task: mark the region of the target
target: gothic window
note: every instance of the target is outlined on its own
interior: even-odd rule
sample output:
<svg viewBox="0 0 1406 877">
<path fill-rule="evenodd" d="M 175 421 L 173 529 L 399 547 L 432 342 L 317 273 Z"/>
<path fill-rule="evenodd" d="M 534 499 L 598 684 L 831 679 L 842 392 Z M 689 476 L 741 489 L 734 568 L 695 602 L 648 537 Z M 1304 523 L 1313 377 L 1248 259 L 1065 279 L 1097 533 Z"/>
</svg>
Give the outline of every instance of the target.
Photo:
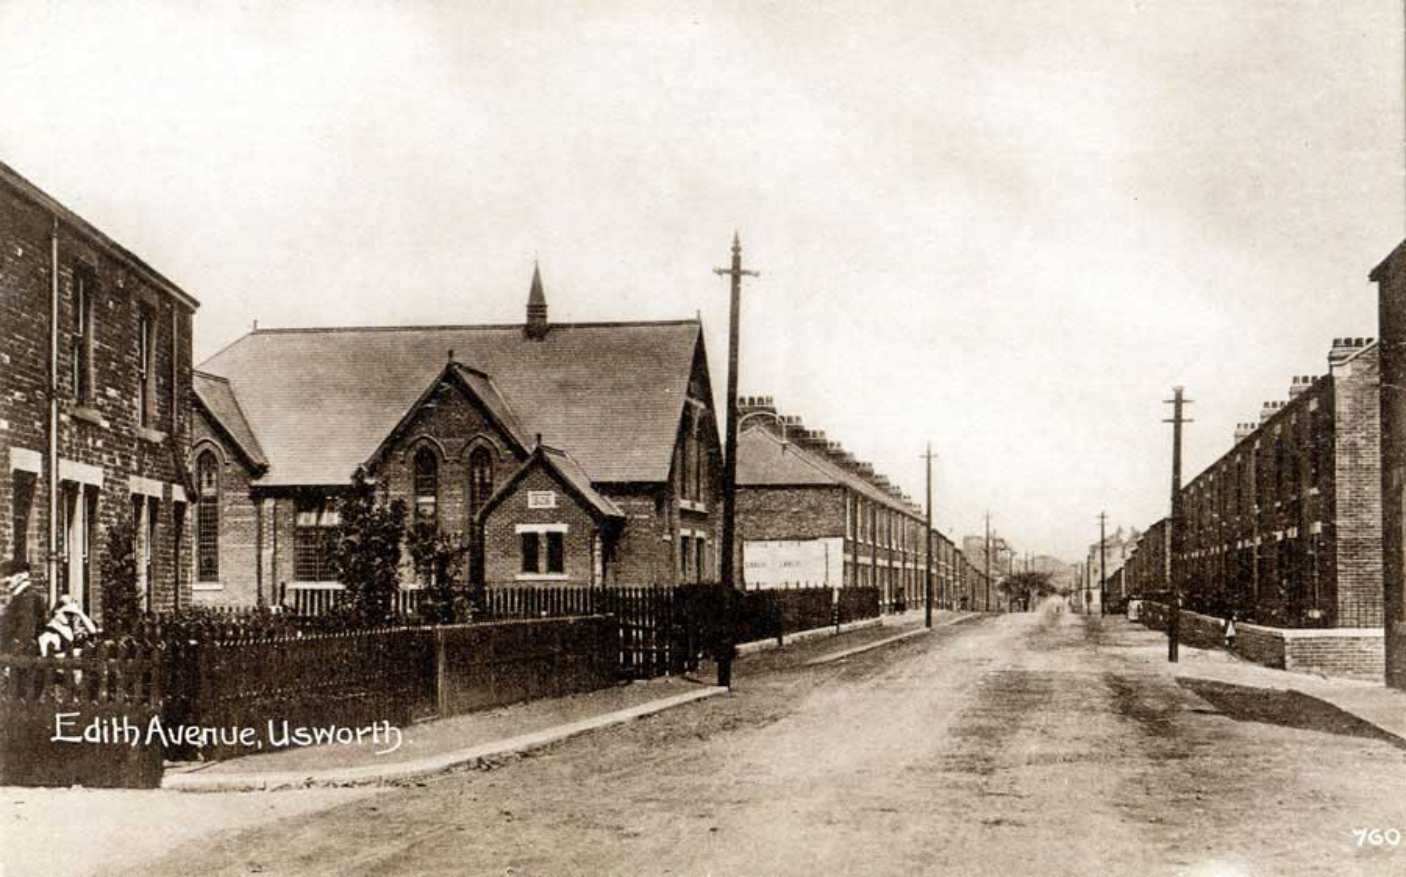
<svg viewBox="0 0 1406 877">
<path fill-rule="evenodd" d="M 152 402 L 153 397 L 152 388 L 155 377 L 154 350 L 154 323 L 152 313 L 144 306 L 140 312 L 138 320 L 138 377 L 137 394 L 138 424 L 142 427 L 149 427 L 153 421 Z"/>
<path fill-rule="evenodd" d="M 469 459 L 469 485 L 468 496 L 469 500 L 468 517 L 471 522 L 485 504 L 493 492 L 493 461 L 491 451 L 481 446 L 471 452 Z"/>
<path fill-rule="evenodd" d="M 414 503 L 417 523 L 437 525 L 438 467 L 438 460 L 433 450 L 423 445 L 414 455 L 414 472 L 413 479 Z"/>
<path fill-rule="evenodd" d="M 197 460 L 197 480 L 199 492 L 197 510 L 197 582 L 215 582 L 219 580 L 219 464 L 214 452 L 207 450 L 200 454 Z"/>
</svg>

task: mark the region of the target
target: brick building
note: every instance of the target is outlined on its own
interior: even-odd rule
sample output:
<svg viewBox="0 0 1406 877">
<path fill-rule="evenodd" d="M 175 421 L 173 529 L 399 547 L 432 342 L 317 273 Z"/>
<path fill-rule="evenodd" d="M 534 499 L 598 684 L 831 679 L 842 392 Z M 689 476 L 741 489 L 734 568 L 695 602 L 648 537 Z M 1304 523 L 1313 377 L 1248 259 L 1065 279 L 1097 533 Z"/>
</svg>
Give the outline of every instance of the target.
<svg viewBox="0 0 1406 877">
<path fill-rule="evenodd" d="M 0 323 L 5 329 L 0 352 L 0 503 L 7 517 L 0 534 L 0 555 L 30 562 L 34 578 L 51 598 L 69 592 L 102 623 L 101 560 L 109 530 L 119 521 L 134 522 L 140 596 L 146 608 L 174 609 L 190 600 L 189 488 L 187 470 L 190 431 L 191 337 L 196 300 L 135 255 L 9 168 L 0 163 Z M 51 367 L 56 405 L 52 453 L 49 440 Z M 52 546 L 49 534 L 51 497 L 54 506 Z"/>
<path fill-rule="evenodd" d="M 469 547 L 465 575 L 492 584 L 535 581 L 648 583 L 703 580 L 716 575 L 720 449 L 701 326 L 697 321 L 550 324 L 540 274 L 534 270 L 524 324 L 503 325 L 254 330 L 204 362 L 197 382 L 194 457 L 210 512 L 202 521 L 196 599 L 211 603 L 246 604 L 277 599 L 303 607 L 320 594 L 341 589 L 326 569 L 326 535 L 337 519 L 333 501 L 361 465 L 372 475 L 384 500 L 403 499 L 414 521 L 431 524 Z"/>
<path fill-rule="evenodd" d="M 1074 606 L 1075 610 L 1092 614 L 1102 614 L 1105 601 L 1110 611 L 1118 611 L 1126 595 L 1125 591 L 1126 583 L 1124 577 L 1118 575 L 1116 586 L 1112 586 L 1116 574 L 1121 570 L 1142 535 L 1134 527 L 1127 534 L 1120 525 L 1113 533 L 1105 535 L 1100 552 L 1100 542 L 1089 544 L 1083 567 L 1085 574 L 1076 595 Z"/>
<path fill-rule="evenodd" d="M 1123 588 L 1122 597 L 1142 596 L 1164 592 L 1168 589 L 1168 538 L 1167 521 L 1164 517 L 1141 533 L 1132 548 L 1124 565 Z"/>
<path fill-rule="evenodd" d="M 737 537 L 740 545 L 739 578 L 747 587 L 774 587 L 794 583 L 878 587 L 884 608 L 921 606 L 925 594 L 926 520 L 924 512 L 867 463 L 860 462 L 820 431 L 806 429 L 798 418 L 779 415 L 770 396 L 740 398 L 737 480 Z M 960 604 L 961 556 L 950 538 L 933 529 L 934 606 L 953 608 Z"/>
<path fill-rule="evenodd" d="M 1258 424 L 1238 426 L 1233 448 L 1183 487 L 1183 554 L 1174 560 L 1187 607 L 1218 615 L 1235 610 L 1252 621 L 1280 627 L 1379 628 L 1382 622 L 1382 529 L 1378 345 L 1368 338 L 1335 338 L 1325 375 L 1293 378 L 1286 401 L 1265 402 Z"/>
<path fill-rule="evenodd" d="M 1406 244 L 1404 240 L 1370 274 L 1370 280 L 1378 285 L 1381 384 L 1381 474 L 1383 542 L 1383 610 L 1385 645 L 1385 676 L 1387 684 L 1406 689 L 1406 390 L 1406 297 Z"/>
</svg>

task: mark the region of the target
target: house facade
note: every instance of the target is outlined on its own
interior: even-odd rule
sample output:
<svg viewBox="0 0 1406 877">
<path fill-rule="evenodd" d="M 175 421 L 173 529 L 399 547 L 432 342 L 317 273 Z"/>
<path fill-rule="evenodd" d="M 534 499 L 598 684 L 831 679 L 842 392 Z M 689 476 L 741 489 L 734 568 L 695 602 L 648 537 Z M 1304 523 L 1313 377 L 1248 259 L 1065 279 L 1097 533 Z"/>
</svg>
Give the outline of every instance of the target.
<svg viewBox="0 0 1406 877">
<path fill-rule="evenodd" d="M 328 535 L 336 522 L 335 499 L 362 466 L 385 501 L 404 500 L 411 523 L 428 524 L 465 547 L 464 578 L 492 585 L 523 583 L 673 583 L 712 579 L 717 572 L 721 454 L 701 325 L 698 321 L 551 324 L 539 272 L 534 271 L 524 324 L 502 325 L 254 330 L 201 364 L 196 390 L 195 470 L 214 473 L 210 516 L 203 521 L 195 599 L 218 604 L 282 603 L 306 608 L 341 589 L 327 568 Z"/>
<path fill-rule="evenodd" d="M 806 429 L 796 417 L 778 415 L 772 397 L 750 396 L 739 399 L 740 434 L 738 444 L 737 491 L 737 536 L 741 549 L 738 580 L 750 588 L 814 585 L 878 587 L 882 607 L 921 606 L 925 591 L 926 515 L 867 464 L 858 461 L 822 432 Z M 960 554 L 948 537 L 933 529 L 932 555 L 935 605 L 957 608 L 961 599 Z"/>
<path fill-rule="evenodd" d="M 0 529 L 0 555 L 29 563 L 35 580 L 52 600 L 69 593 L 101 624 L 103 613 L 102 558 L 111 529 L 120 522 L 133 524 L 140 605 L 153 610 L 177 609 L 191 601 L 191 486 L 187 469 L 191 434 L 192 329 L 196 300 L 131 252 L 8 167 L 0 163 L 0 325 L 6 327 L 0 358 L 0 502 L 6 521 Z"/>
</svg>

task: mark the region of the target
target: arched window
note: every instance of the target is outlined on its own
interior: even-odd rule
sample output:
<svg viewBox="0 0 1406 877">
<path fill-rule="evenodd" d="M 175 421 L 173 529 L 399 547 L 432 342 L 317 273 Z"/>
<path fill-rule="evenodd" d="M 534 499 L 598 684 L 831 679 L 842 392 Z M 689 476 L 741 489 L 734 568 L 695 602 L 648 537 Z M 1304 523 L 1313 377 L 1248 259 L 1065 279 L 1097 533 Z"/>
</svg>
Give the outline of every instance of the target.
<svg viewBox="0 0 1406 877">
<path fill-rule="evenodd" d="M 471 452 L 469 459 L 468 516 L 470 523 L 481 509 L 493 492 L 493 462 L 492 455 L 488 448 L 480 446 Z"/>
<path fill-rule="evenodd" d="M 438 466 L 438 460 L 433 450 L 423 445 L 416 453 L 414 459 L 414 501 L 417 523 L 437 524 Z"/>
<path fill-rule="evenodd" d="M 197 509 L 197 580 L 201 582 L 217 582 L 219 578 L 219 520 L 220 516 L 219 477 L 219 463 L 215 453 L 206 449 L 198 456 L 196 469 L 199 494 Z"/>
</svg>

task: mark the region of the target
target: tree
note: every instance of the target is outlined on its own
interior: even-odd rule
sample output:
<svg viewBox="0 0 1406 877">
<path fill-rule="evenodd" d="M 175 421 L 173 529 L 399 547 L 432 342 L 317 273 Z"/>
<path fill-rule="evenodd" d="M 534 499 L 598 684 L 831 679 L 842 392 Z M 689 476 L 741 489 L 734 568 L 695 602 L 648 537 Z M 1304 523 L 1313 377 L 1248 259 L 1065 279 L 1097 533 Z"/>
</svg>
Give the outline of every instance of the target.
<svg viewBox="0 0 1406 877">
<path fill-rule="evenodd" d="M 105 631 L 112 633 L 131 631 L 141 616 L 140 597 L 137 585 L 138 573 L 134 525 L 130 517 L 124 516 L 108 528 L 104 551 L 100 563 L 101 584 L 100 601 L 100 617 Z"/>
<path fill-rule="evenodd" d="M 388 620 L 395 592 L 399 587 L 399 572 L 405 528 L 406 513 L 404 501 L 398 499 L 387 505 L 377 502 L 374 485 L 367 479 L 364 469 L 359 468 L 354 476 L 352 487 L 338 499 L 339 524 L 332 531 L 332 567 L 339 581 L 345 586 L 350 610 L 361 624 L 378 624 Z"/>
<path fill-rule="evenodd" d="M 1055 593 L 1056 589 L 1051 581 L 1049 573 L 1029 571 L 1016 573 L 1007 577 L 998 584 L 997 589 L 1007 597 L 1013 607 L 1018 605 L 1027 612 L 1039 599 Z"/>
</svg>

